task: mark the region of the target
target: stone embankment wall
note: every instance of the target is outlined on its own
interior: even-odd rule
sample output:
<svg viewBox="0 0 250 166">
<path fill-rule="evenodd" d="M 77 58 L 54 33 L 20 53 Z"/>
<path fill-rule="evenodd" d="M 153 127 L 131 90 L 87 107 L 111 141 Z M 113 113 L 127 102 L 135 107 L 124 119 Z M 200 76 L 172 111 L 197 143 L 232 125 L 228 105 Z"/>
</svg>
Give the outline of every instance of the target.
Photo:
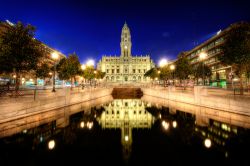
<svg viewBox="0 0 250 166">
<path fill-rule="evenodd" d="M 33 115 L 27 116 L 25 116 L 21 118 L 13 119 L 7 122 L 1 123 L 0 124 L 0 138 L 13 135 L 14 134 L 19 133 L 32 128 L 54 121 L 56 122 L 56 127 L 59 128 L 63 128 L 69 125 L 70 121 L 70 116 L 76 113 L 84 111 L 84 114 L 91 114 L 91 108 L 93 107 L 100 108 L 103 104 L 111 102 L 113 99 L 111 95 L 109 95 L 85 102 L 83 102 L 66 107 L 62 107 L 60 108 L 47 111 L 42 111 Z"/>
<path fill-rule="evenodd" d="M 33 96 L 26 96 L 15 98 L 1 98 L 0 105 L 0 123 L 1 123 L 26 116 L 34 115 L 35 114 L 45 112 L 51 110 L 56 109 L 75 104 L 96 99 L 102 97 L 111 95 L 113 88 L 94 88 L 82 90 L 75 90 L 71 91 L 70 88 L 63 88 L 65 89 L 60 89 L 53 93 L 51 91 L 45 92 L 37 92 L 35 100 Z"/>
<path fill-rule="evenodd" d="M 250 96 L 248 95 L 234 95 L 231 93 L 229 94 L 223 91 L 218 89 L 214 90 L 212 90 L 208 88 L 200 86 L 196 86 L 192 91 L 181 90 L 177 90 L 173 87 L 163 88 L 155 88 L 145 87 L 141 88 L 143 92 L 144 95 L 147 95 L 165 99 L 179 102 L 191 104 L 210 108 L 222 110 L 231 112 L 244 114 L 246 115 L 250 115 Z"/>
<path fill-rule="evenodd" d="M 195 121 L 196 125 L 203 126 L 208 126 L 210 125 L 210 121 L 211 119 L 217 121 L 228 124 L 245 128 L 250 128 L 250 116 L 248 115 L 240 114 L 227 111 L 220 111 L 222 110 L 212 108 L 199 106 L 197 105 L 174 101 L 172 100 L 167 100 L 163 98 L 156 97 L 145 95 L 142 98 L 142 100 L 158 108 L 158 109 L 162 109 L 162 107 L 168 108 L 170 114 L 175 114 L 179 111 L 189 113 L 195 115 Z"/>
</svg>

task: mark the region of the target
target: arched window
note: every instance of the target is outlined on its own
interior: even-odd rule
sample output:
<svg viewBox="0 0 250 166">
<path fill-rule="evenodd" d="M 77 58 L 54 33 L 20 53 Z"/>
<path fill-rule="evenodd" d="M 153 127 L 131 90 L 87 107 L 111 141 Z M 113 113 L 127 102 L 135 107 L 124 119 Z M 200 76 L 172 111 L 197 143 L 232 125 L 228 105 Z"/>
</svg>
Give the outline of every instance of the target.
<svg viewBox="0 0 250 166">
<path fill-rule="evenodd" d="M 107 75 L 106 80 L 109 80 L 109 76 L 108 77 Z"/>
<path fill-rule="evenodd" d="M 141 76 L 138 76 L 138 81 L 141 81 Z"/>
<path fill-rule="evenodd" d="M 111 81 L 114 81 L 114 76 L 112 76 L 111 79 Z"/>
</svg>

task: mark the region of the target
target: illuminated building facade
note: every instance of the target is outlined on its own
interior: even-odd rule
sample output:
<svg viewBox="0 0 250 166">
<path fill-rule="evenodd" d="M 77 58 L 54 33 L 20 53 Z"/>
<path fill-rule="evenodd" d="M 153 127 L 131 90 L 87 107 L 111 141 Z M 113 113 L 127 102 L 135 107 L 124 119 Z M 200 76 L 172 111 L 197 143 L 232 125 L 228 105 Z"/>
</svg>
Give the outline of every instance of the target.
<svg viewBox="0 0 250 166">
<path fill-rule="evenodd" d="M 121 48 L 121 55 L 119 56 L 108 56 L 104 55 L 97 65 L 98 70 L 102 70 L 101 71 L 106 73 L 106 77 L 105 78 L 107 82 L 120 82 L 124 83 L 133 82 L 146 82 L 150 80 L 149 78 L 144 77 L 144 74 L 149 70 L 154 67 L 155 67 L 155 65 L 153 61 L 150 57 L 149 55 L 142 56 L 132 56 L 131 50 L 132 46 L 130 30 L 126 23 L 125 23 L 122 29 L 120 46 Z"/>
<path fill-rule="evenodd" d="M 192 65 L 196 65 L 200 62 L 204 62 L 207 66 L 209 66 L 212 72 L 212 75 L 210 81 L 210 85 L 212 86 L 216 86 L 224 88 L 229 87 L 232 85 L 232 79 L 231 75 L 233 70 L 230 66 L 223 65 L 219 60 L 219 56 L 223 55 L 222 54 L 221 46 L 224 44 L 226 35 L 231 32 L 230 31 L 231 27 L 232 26 L 238 23 L 236 23 L 223 30 L 219 30 L 214 36 L 209 39 L 191 50 L 182 53 L 190 60 L 191 64 Z M 206 53 L 207 57 L 203 60 L 199 58 L 200 53 Z"/>
<path fill-rule="evenodd" d="M 123 147 L 123 151 L 124 157 L 126 160 L 129 156 L 131 151 L 132 139 L 132 129 L 135 128 L 151 128 L 152 124 L 154 123 L 155 119 L 150 113 L 145 110 L 146 106 L 144 102 L 139 99 L 115 99 L 110 103 L 104 106 L 105 111 L 102 113 L 100 118 L 97 118 L 97 120 L 102 127 L 102 128 L 106 129 L 110 128 L 111 129 L 120 129 L 121 131 L 121 140 Z"/>
</svg>

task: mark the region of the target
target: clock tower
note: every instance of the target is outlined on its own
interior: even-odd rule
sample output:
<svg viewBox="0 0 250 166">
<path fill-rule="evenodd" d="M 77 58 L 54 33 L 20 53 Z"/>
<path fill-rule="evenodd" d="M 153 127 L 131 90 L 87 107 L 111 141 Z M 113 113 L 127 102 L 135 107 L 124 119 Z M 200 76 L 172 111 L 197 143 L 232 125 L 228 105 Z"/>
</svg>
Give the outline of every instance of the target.
<svg viewBox="0 0 250 166">
<path fill-rule="evenodd" d="M 121 49 L 121 56 L 124 57 L 130 57 L 131 55 L 131 49 L 132 45 L 131 40 L 131 36 L 129 28 L 126 23 L 126 21 L 122 29 L 121 37 L 121 41 L 120 45 Z"/>
</svg>

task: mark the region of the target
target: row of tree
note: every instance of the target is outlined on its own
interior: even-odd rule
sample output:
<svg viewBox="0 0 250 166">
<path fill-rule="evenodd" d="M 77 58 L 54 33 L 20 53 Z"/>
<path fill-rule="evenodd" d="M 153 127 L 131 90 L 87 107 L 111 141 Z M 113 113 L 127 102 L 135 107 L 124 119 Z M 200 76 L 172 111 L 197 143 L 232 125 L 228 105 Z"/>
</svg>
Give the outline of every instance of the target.
<svg viewBox="0 0 250 166">
<path fill-rule="evenodd" d="M 209 78 L 212 74 L 212 73 L 209 67 L 201 62 L 194 66 L 191 66 L 189 60 L 182 54 L 180 54 L 177 61 L 176 62 L 172 64 L 170 64 L 175 66 L 175 70 L 171 70 L 170 65 L 167 65 L 161 68 L 153 68 L 145 73 L 144 77 L 149 77 L 153 79 L 158 78 L 158 79 L 166 81 L 176 79 L 180 80 L 180 83 L 185 83 L 185 80 L 192 78 L 196 80 L 197 82 L 199 78 L 203 79 L 204 76 L 204 80 L 205 79 Z"/>
<path fill-rule="evenodd" d="M 104 78 L 105 74 L 105 73 L 95 69 L 94 66 L 85 66 L 87 67 L 83 70 L 81 67 L 78 56 L 74 53 L 68 56 L 68 58 L 64 58 L 60 60 L 59 64 L 57 66 L 58 75 L 60 79 L 65 80 L 71 80 L 71 84 L 73 85 L 76 81 L 76 76 L 80 76 L 85 77 L 83 78 L 91 83 L 91 80 L 96 79 L 100 79 Z"/>
<path fill-rule="evenodd" d="M 53 70 L 54 64 L 53 64 L 47 60 L 51 53 L 42 43 L 34 38 L 35 34 L 35 27 L 31 25 L 25 25 L 19 22 L 13 26 L 9 25 L 7 29 L 4 30 L 2 34 L 0 34 L 0 74 L 4 74 L 15 75 L 16 90 L 20 89 L 19 88 L 21 75 L 27 73 L 31 74 L 32 73 L 38 78 L 46 78 L 51 77 L 51 73 Z M 85 70 L 81 70 L 81 65 L 78 56 L 74 53 L 65 58 L 61 59 L 56 68 L 60 79 L 65 80 L 71 80 L 71 82 L 75 81 L 77 75 L 82 76 L 86 79 L 90 80 L 94 78 L 103 78 L 105 74 L 99 71 L 96 71 L 93 66 L 88 66 Z"/>
</svg>

